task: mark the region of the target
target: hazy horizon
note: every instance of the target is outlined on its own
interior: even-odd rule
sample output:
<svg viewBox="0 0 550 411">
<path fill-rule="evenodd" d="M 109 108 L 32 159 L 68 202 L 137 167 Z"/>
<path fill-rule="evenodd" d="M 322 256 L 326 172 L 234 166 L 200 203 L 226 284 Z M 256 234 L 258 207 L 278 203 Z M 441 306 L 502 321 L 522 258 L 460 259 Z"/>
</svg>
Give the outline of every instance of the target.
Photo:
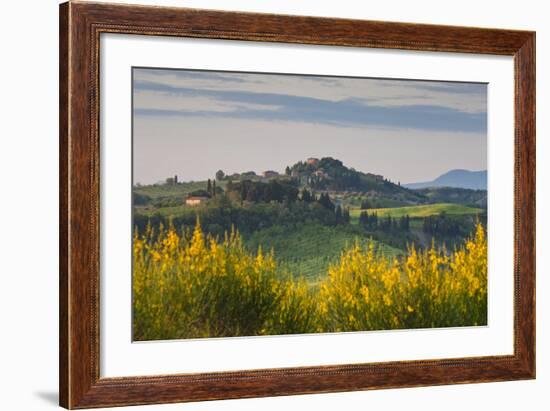
<svg viewBox="0 0 550 411">
<path fill-rule="evenodd" d="M 211 175 L 207 175 L 202 178 L 196 179 L 186 179 L 185 176 L 176 173 L 167 175 L 156 181 L 142 182 L 134 179 L 133 185 L 147 185 L 165 183 L 166 178 L 178 177 L 178 182 L 193 182 L 211 180 L 215 179 L 215 174 L 219 169 L 218 167 Z M 452 168 L 421 181 L 408 181 L 394 180 L 390 179 L 392 182 L 404 184 L 404 185 L 409 184 L 425 182 L 434 180 L 442 175 L 452 171 L 459 171 L 476 172 L 487 171 L 487 168 L 479 169 Z M 286 166 L 281 169 L 270 167 L 264 167 L 261 169 L 253 169 L 249 168 L 240 170 L 222 170 L 227 176 L 235 173 L 239 174 L 252 171 L 256 173 L 259 177 L 263 171 L 275 171 L 281 174 L 284 174 Z M 356 171 L 365 173 L 380 174 L 369 170 L 362 170 L 351 166 L 339 158 L 331 156 L 323 156 L 321 157 L 309 156 L 305 158 L 301 159 L 287 166 L 291 167 L 299 161 L 305 162 L 308 158 L 316 158 L 320 159 L 324 157 L 332 157 L 343 162 L 344 166 L 355 169 Z M 384 177 L 389 178 L 388 177 L 382 174 Z"/>
<path fill-rule="evenodd" d="M 464 169 L 474 171 L 487 170 L 487 84 L 468 83 L 247 73 L 136 68 L 133 72 L 133 117 L 134 183 L 149 184 L 177 175 L 179 181 L 197 181 L 212 178 L 219 168 L 228 174 L 252 171 L 259 173 L 268 170 L 283 172 L 284 168 L 311 157 L 332 157 L 359 171 L 380 174 L 393 181 L 404 184 L 432 180 L 452 169 Z"/>
</svg>

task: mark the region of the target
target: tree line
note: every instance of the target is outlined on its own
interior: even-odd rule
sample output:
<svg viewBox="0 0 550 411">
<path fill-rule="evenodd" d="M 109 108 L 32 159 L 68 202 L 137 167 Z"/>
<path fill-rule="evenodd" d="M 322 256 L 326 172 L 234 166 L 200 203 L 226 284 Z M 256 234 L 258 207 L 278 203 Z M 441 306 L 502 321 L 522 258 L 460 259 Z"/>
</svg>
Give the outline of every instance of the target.
<svg viewBox="0 0 550 411">
<path fill-rule="evenodd" d="M 425 217 L 423 223 L 423 231 L 428 234 L 432 235 L 445 236 L 459 236 L 461 233 L 461 225 L 459 221 L 450 217 L 444 212 L 440 213 L 442 214 L 431 216 Z"/>
<path fill-rule="evenodd" d="M 370 231 L 382 230 L 386 232 L 395 231 L 409 231 L 410 227 L 410 218 L 408 214 L 399 218 L 388 216 L 384 218 L 381 217 L 379 218 L 376 212 L 370 213 L 366 211 L 362 211 L 359 216 L 359 224 L 366 229 Z"/>
</svg>

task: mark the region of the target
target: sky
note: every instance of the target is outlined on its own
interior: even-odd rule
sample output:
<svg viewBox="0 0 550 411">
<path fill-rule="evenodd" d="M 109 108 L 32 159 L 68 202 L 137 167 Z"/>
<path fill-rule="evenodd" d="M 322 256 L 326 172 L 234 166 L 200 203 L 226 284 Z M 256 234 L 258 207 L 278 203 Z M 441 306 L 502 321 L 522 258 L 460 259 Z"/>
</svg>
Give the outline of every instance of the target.
<svg viewBox="0 0 550 411">
<path fill-rule="evenodd" d="M 452 169 L 484 170 L 487 166 L 487 84 L 469 83 L 360 78 L 143 68 L 133 68 L 133 143 L 134 183 L 151 184 L 178 174 L 178 181 L 196 181 L 214 177 L 215 172 L 220 169 L 227 173 L 273 170 L 282 172 L 286 166 L 311 157 L 334 157 L 359 171 L 380 174 L 394 182 L 408 183 L 431 180 Z"/>
</svg>

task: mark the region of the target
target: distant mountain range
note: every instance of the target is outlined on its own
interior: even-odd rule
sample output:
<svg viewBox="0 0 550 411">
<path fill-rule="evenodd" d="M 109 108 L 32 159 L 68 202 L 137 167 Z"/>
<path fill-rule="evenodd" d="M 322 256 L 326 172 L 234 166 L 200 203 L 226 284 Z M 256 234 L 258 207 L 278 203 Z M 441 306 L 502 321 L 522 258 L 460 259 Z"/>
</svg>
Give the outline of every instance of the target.
<svg viewBox="0 0 550 411">
<path fill-rule="evenodd" d="M 432 181 L 404 184 L 404 187 L 411 189 L 418 189 L 432 187 L 451 187 L 478 190 L 487 190 L 487 170 L 476 171 L 472 171 L 460 169 L 455 169 L 443 174 Z"/>
</svg>

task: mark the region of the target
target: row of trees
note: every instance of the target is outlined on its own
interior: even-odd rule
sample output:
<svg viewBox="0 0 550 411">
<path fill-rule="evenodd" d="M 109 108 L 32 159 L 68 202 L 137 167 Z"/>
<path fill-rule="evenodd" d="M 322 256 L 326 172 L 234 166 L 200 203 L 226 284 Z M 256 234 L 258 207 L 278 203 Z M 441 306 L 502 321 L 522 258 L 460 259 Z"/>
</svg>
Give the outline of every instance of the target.
<svg viewBox="0 0 550 411">
<path fill-rule="evenodd" d="M 237 194 L 241 203 L 245 201 L 256 203 L 268 203 L 273 201 L 288 204 L 300 201 L 306 204 L 311 204 L 316 203 L 320 205 L 324 208 L 334 213 L 335 219 L 335 224 L 349 224 L 351 219 L 349 208 L 343 207 L 334 203 L 327 193 L 322 193 L 318 196 L 304 187 L 300 193 L 293 181 L 289 181 L 271 180 L 267 182 L 245 180 L 237 183 L 228 182 L 227 191 L 232 192 Z"/>
<path fill-rule="evenodd" d="M 336 223 L 337 225 L 348 224 L 350 223 L 350 213 L 348 208 L 342 207 L 338 204 L 335 209 L 335 213 Z"/>
<path fill-rule="evenodd" d="M 474 222 L 467 222 L 462 218 L 455 216 L 449 216 L 444 212 L 440 214 L 424 217 L 422 227 L 423 232 L 431 236 L 440 237 L 460 237 L 466 235 L 470 230 Z M 361 211 L 359 218 L 359 225 L 370 231 L 374 231 L 379 230 L 387 232 L 406 231 L 410 231 L 410 219 L 409 215 L 402 216 L 398 218 L 389 216 L 385 217 L 379 217 L 376 212 L 370 213 L 366 211 Z"/>
<path fill-rule="evenodd" d="M 271 180 L 268 182 L 255 181 L 249 180 L 245 180 L 235 183 L 229 181 L 225 189 L 229 192 L 237 195 L 238 199 L 242 202 L 246 201 L 256 203 L 264 202 L 267 203 L 274 201 L 280 203 L 285 202 L 292 203 L 298 200 L 299 191 L 297 186 L 293 181 L 279 180 Z"/>
<path fill-rule="evenodd" d="M 363 210 L 365 210 L 373 208 L 373 207 L 372 203 L 368 200 L 367 201 L 366 199 L 361 201 L 361 206 L 359 207 Z"/>
<path fill-rule="evenodd" d="M 444 212 L 438 215 L 430 216 L 424 218 L 423 227 L 423 231 L 428 234 L 435 236 L 459 236 L 461 233 L 461 226 L 460 222 L 452 218 Z"/>
<path fill-rule="evenodd" d="M 198 215 L 205 231 L 216 236 L 223 236 L 224 231 L 230 231 L 232 227 L 238 228 L 245 236 L 260 230 L 275 226 L 289 227 L 297 224 L 312 223 L 329 226 L 335 226 L 337 217 L 335 212 L 324 207 L 317 202 L 307 203 L 300 201 L 291 204 L 273 202 L 269 203 L 257 203 L 250 207 L 237 206 L 224 195 L 218 195 L 207 203 L 205 207 L 184 208 L 173 216 L 166 215 L 158 211 L 152 214 L 146 214 L 136 211 L 134 215 L 134 223 L 139 233 L 144 233 L 148 225 L 152 227 L 167 226 L 172 222 L 175 227 L 193 225 Z"/>
<path fill-rule="evenodd" d="M 341 207 L 340 205 L 335 205 L 328 194 L 329 193 L 321 193 L 318 199 L 314 192 L 311 192 L 304 187 L 301 192 L 301 201 L 308 203 L 317 202 L 325 208 L 329 210 L 334 211 L 337 225 L 342 224 L 349 224 L 351 220 L 349 208 L 345 207 Z"/>
<path fill-rule="evenodd" d="M 379 229 L 386 232 L 395 231 L 409 231 L 410 227 L 410 218 L 408 214 L 399 218 L 388 216 L 385 218 L 379 218 L 376 212 L 370 214 L 366 211 L 362 211 L 359 216 L 359 224 L 365 228 L 370 231 L 375 231 Z"/>
</svg>

